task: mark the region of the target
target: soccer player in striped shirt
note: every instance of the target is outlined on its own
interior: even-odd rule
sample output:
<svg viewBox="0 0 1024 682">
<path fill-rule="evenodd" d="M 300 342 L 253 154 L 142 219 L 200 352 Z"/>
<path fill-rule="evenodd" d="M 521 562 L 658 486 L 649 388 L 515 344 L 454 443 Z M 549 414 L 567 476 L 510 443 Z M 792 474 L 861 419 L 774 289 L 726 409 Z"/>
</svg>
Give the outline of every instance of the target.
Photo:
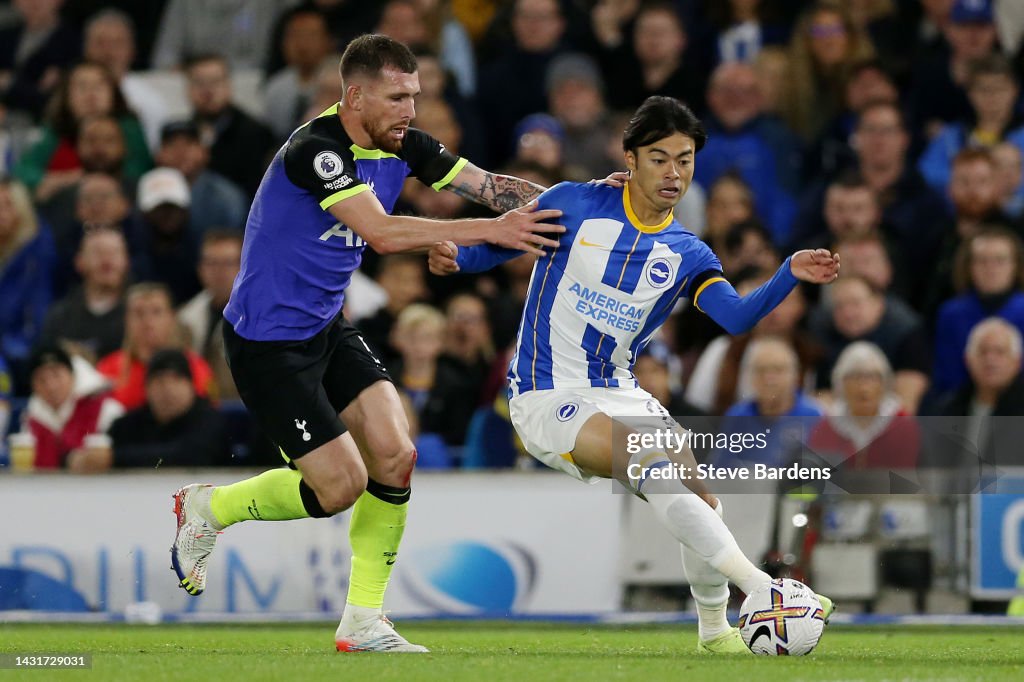
<svg viewBox="0 0 1024 682">
<path fill-rule="evenodd" d="M 536 262 L 508 375 L 511 419 L 527 451 L 546 464 L 585 482 L 615 477 L 646 498 L 660 521 L 682 545 L 684 566 L 699 615 L 699 651 L 710 653 L 746 652 L 738 631 L 726 621 L 729 579 L 747 594 L 772 578 L 745 558 L 721 517 L 721 503 L 701 482 L 634 475 L 683 465 L 696 472 L 692 451 L 669 454 L 666 448 L 643 447 L 633 454 L 612 439 L 616 417 L 644 415 L 652 429 L 680 429 L 662 405 L 638 385 L 631 370 L 637 355 L 668 317 L 677 301 L 684 296 L 733 335 L 747 331 L 786 297 L 799 280 L 820 284 L 832 282 L 838 275 L 839 257 L 823 249 L 799 251 L 788 257 L 770 281 L 741 298 L 723 275 L 719 261 L 708 246 L 676 221 L 672 212 L 692 181 L 695 158 L 707 138 L 701 123 L 684 104 L 670 97 L 651 97 L 639 108 L 623 133 L 624 157 L 631 176 L 625 186 L 561 183 L 543 193 L 538 206 L 561 210 L 566 233 Z M 428 255 L 433 273 L 480 272 L 522 253 L 493 245 L 463 247 L 449 241 L 437 243 Z M 821 596 L 825 618 L 832 612 L 831 601 Z"/>
</svg>

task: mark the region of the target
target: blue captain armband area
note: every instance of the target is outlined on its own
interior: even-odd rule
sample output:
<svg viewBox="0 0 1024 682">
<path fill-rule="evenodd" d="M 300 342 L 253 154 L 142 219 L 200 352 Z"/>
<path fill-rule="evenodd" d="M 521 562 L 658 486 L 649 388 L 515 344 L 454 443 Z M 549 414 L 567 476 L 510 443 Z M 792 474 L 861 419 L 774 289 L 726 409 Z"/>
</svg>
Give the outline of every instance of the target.
<svg viewBox="0 0 1024 682">
<path fill-rule="evenodd" d="M 747 331 L 784 300 L 797 284 L 799 280 L 791 272 L 791 258 L 787 258 L 771 279 L 744 297 L 740 297 L 730 283 L 722 276 L 713 276 L 705 280 L 693 293 L 693 303 L 733 336 Z"/>
<path fill-rule="evenodd" d="M 459 246 L 456 261 L 462 273 L 475 273 L 489 270 L 526 252 L 515 249 L 510 249 L 489 244 L 483 244 L 474 246 Z"/>
</svg>

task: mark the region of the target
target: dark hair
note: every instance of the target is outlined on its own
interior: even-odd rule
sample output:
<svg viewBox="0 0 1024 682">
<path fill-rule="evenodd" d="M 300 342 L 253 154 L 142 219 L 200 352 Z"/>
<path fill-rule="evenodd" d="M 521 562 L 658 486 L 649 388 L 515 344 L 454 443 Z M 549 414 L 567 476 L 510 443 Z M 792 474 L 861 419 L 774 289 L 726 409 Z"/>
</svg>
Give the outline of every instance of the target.
<svg viewBox="0 0 1024 682">
<path fill-rule="evenodd" d="M 78 250 L 80 252 L 84 246 L 86 240 L 98 235 L 110 233 L 118 236 L 125 241 L 125 235 L 123 230 L 119 225 L 111 223 L 88 223 L 83 226 L 81 239 Z"/>
<path fill-rule="evenodd" d="M 189 55 L 184 62 L 184 71 L 188 75 L 197 65 L 209 62 L 216 62 L 221 64 L 229 74 L 231 69 L 229 61 L 224 55 L 213 52 L 203 52 Z"/>
<path fill-rule="evenodd" d="M 193 377 L 188 357 L 179 349 L 161 349 L 154 354 L 147 365 L 145 380 L 147 384 L 158 376 L 167 373 L 192 381 Z"/>
<path fill-rule="evenodd" d="M 322 21 L 325 28 L 328 34 L 330 33 L 329 23 L 325 13 L 314 5 L 300 5 L 284 15 L 280 20 L 282 27 L 286 27 L 294 21 L 297 17 L 306 16 L 312 16 L 318 18 Z"/>
<path fill-rule="evenodd" d="M 557 173 L 535 161 L 519 159 L 513 159 L 506 165 L 500 169 L 502 173 L 513 176 L 520 177 L 526 174 L 531 174 L 543 178 L 545 186 L 550 187 L 560 182 L 560 178 Z"/>
<path fill-rule="evenodd" d="M 849 75 L 847 81 L 852 80 L 864 72 L 869 71 L 876 71 L 882 74 L 889 82 L 894 82 L 894 77 L 883 61 L 877 58 L 866 58 L 854 62 L 849 68 Z"/>
<path fill-rule="evenodd" d="M 641 15 L 658 12 L 668 14 L 674 21 L 677 27 L 684 35 L 688 33 L 686 22 L 674 3 L 669 0 L 649 0 L 641 3 L 634 16 L 634 24 L 638 21 Z"/>
<path fill-rule="evenodd" d="M 882 233 L 878 229 L 874 229 L 862 234 L 845 236 L 837 240 L 832 251 L 838 252 L 843 245 L 852 246 L 875 243 L 880 245 L 890 263 L 894 261 L 889 244 Z"/>
<path fill-rule="evenodd" d="M 960 244 L 954 256 L 953 276 L 954 290 L 960 293 L 970 290 L 973 286 L 971 274 L 971 264 L 973 245 L 978 241 L 985 239 L 1000 239 L 1010 244 L 1016 272 L 1012 288 L 1020 290 L 1024 285 L 1024 244 L 1018 235 L 1005 226 L 997 224 L 983 225 L 977 233 Z"/>
<path fill-rule="evenodd" d="M 731 2 L 719 0 L 704 0 L 704 12 L 710 24 L 721 32 L 729 28 L 735 23 Z M 779 18 L 778 8 L 773 0 L 762 0 L 754 10 L 759 23 L 770 23 L 777 22 Z"/>
<path fill-rule="evenodd" d="M 706 142 L 707 135 L 701 122 L 689 107 L 677 99 L 664 96 L 651 96 L 639 107 L 628 123 L 623 134 L 623 150 L 636 152 L 638 148 L 652 144 L 675 133 L 681 133 L 693 139 L 696 151 L 700 151 Z"/>
<path fill-rule="evenodd" d="M 967 147 L 960 150 L 954 157 L 951 163 L 951 168 L 958 165 L 980 161 L 987 163 L 990 167 L 994 167 L 994 162 L 991 154 L 989 150 L 984 148 L 979 148 Z"/>
<path fill-rule="evenodd" d="M 374 277 L 379 277 L 389 270 L 396 267 L 400 267 L 404 265 L 410 265 L 418 267 L 422 269 L 424 262 L 422 257 L 407 253 L 399 253 L 382 256 L 379 260 Z"/>
<path fill-rule="evenodd" d="M 898 102 L 882 99 L 873 99 L 864 105 L 858 113 L 857 124 L 858 128 L 866 115 L 870 112 L 877 109 L 888 109 L 896 113 L 900 127 L 903 132 L 907 132 L 908 128 L 907 119 L 905 114 Z"/>
<path fill-rule="evenodd" d="M 340 63 L 340 73 L 343 81 L 347 81 L 352 76 L 359 73 L 375 77 L 386 67 L 396 68 L 404 73 L 414 73 L 417 69 L 417 61 L 411 50 L 401 42 L 380 34 L 369 34 L 357 37 L 350 42 L 343 53 Z"/>
<path fill-rule="evenodd" d="M 991 54 L 974 60 L 969 63 L 967 72 L 966 83 L 968 89 L 974 86 L 978 78 L 982 76 L 1002 76 L 1016 83 L 1017 81 L 1011 62 L 1005 56 L 998 54 Z"/>
<path fill-rule="evenodd" d="M 745 265 L 736 273 L 729 278 L 730 282 L 734 288 L 739 288 L 748 282 L 759 284 L 768 280 L 772 277 L 773 273 L 757 265 Z"/>
<path fill-rule="evenodd" d="M 771 234 L 763 224 L 757 219 L 750 219 L 742 221 L 731 227 L 725 236 L 723 244 L 726 251 L 730 253 L 741 247 L 747 234 L 753 233 L 759 236 L 767 245 L 772 245 Z"/>
<path fill-rule="evenodd" d="M 859 170 L 854 169 L 850 169 L 843 172 L 835 179 L 828 184 L 827 189 L 837 188 L 848 189 L 860 189 L 865 188 L 873 191 Z"/>
<path fill-rule="evenodd" d="M 112 92 L 112 108 L 109 115 L 117 119 L 121 119 L 133 115 L 122 93 L 119 85 L 110 71 L 103 65 L 97 62 L 85 60 L 78 63 L 66 71 L 47 106 L 46 121 L 60 138 L 68 138 L 76 141 L 80 122 L 75 117 L 70 104 L 70 84 L 74 74 L 80 69 L 89 68 L 99 70 Z"/>
</svg>

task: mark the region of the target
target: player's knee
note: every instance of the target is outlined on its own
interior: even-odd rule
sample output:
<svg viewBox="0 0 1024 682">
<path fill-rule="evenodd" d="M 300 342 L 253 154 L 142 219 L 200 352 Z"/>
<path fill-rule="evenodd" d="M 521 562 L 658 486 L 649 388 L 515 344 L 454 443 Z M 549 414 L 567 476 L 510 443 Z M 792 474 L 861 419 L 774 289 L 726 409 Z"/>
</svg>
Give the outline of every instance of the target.
<svg viewBox="0 0 1024 682">
<path fill-rule="evenodd" d="M 365 470 L 359 471 L 347 471 L 336 477 L 327 485 L 316 489 L 317 498 L 323 510 L 327 515 L 332 516 L 348 509 L 353 506 L 366 487 L 367 483 L 367 475 Z"/>
<path fill-rule="evenodd" d="M 377 474 L 380 478 L 379 482 L 388 485 L 398 487 L 404 487 L 408 486 L 417 458 L 417 452 L 411 441 L 405 440 L 397 443 L 385 450 L 378 458 Z"/>
</svg>

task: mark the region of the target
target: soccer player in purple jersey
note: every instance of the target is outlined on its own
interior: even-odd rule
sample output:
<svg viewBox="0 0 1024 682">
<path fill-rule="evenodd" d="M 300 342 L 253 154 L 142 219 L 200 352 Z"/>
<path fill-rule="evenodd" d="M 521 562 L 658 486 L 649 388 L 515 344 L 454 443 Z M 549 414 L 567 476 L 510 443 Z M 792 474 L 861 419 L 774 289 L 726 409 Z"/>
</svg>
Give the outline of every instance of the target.
<svg viewBox="0 0 1024 682">
<path fill-rule="evenodd" d="M 404 529 L 416 455 L 405 414 L 387 370 L 371 352 L 357 329 L 341 317 L 345 289 L 366 245 L 383 254 L 427 249 L 440 239 L 466 246 L 486 243 L 540 254 L 564 228 L 541 222 L 557 220 L 560 210 L 537 210 L 533 201 L 545 189 L 517 178 L 489 173 L 454 155 L 429 135 L 410 126 L 419 87 L 416 59 L 404 45 L 384 36 L 366 35 L 352 41 L 341 58 L 343 100 L 295 131 L 274 157 L 257 192 L 246 225 L 241 268 L 225 311 L 224 341 L 233 376 L 244 404 L 280 449 L 289 465 L 228 486 L 188 485 L 174 494 L 178 526 L 171 563 L 182 587 L 195 596 L 205 590 L 208 561 L 218 533 L 237 522 L 327 517 L 350 508 L 351 575 L 346 606 L 334 638 L 339 651 L 426 652 L 402 638 L 382 613 L 383 598 Z M 408 175 L 438 191 L 447 190 L 503 213 L 495 219 L 441 221 L 389 215 Z"/>
</svg>

